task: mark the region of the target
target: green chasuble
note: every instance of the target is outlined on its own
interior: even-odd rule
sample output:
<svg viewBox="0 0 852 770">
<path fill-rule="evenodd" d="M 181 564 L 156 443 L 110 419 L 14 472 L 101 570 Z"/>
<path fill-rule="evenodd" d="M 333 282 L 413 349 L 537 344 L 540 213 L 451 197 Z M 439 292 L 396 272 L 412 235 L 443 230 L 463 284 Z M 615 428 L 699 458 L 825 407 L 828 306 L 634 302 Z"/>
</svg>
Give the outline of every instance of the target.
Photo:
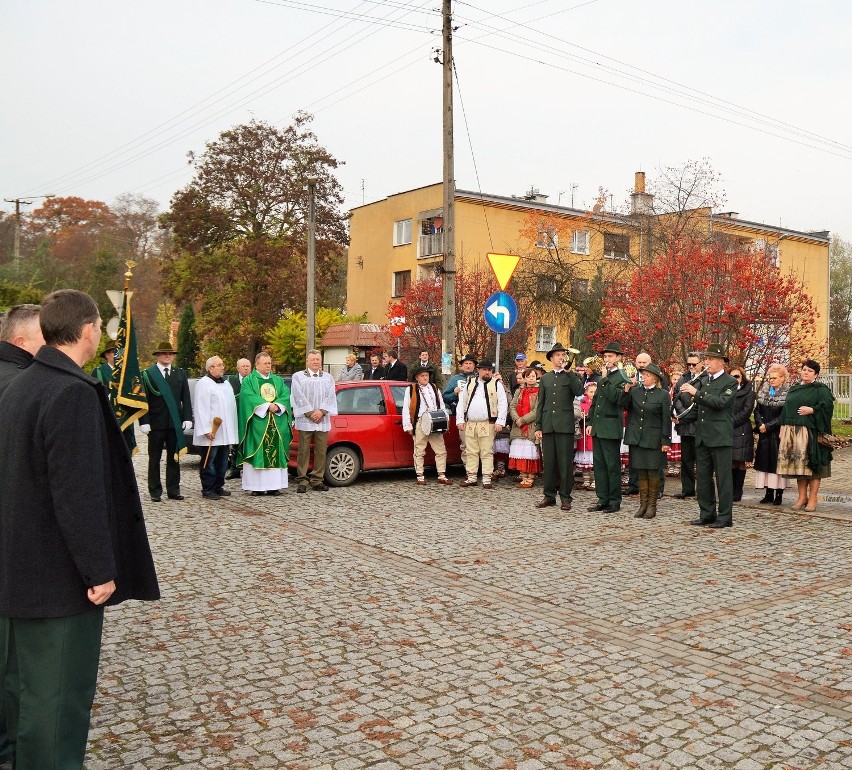
<svg viewBox="0 0 852 770">
<path fill-rule="evenodd" d="M 255 469 L 286 468 L 288 463 L 290 442 L 292 438 L 292 419 L 289 388 L 278 375 L 272 374 L 266 379 L 254 371 L 243 380 L 238 401 L 240 439 L 239 462 L 251 464 Z M 287 410 L 284 414 L 267 412 L 265 417 L 259 417 L 254 413 L 258 406 L 273 402 L 283 404 Z"/>
</svg>

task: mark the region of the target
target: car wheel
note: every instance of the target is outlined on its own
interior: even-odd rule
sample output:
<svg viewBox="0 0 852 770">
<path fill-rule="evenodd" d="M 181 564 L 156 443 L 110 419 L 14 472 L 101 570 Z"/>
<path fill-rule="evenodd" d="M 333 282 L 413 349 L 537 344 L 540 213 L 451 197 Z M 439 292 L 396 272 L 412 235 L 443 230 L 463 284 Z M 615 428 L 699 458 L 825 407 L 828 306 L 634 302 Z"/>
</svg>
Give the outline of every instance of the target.
<svg viewBox="0 0 852 770">
<path fill-rule="evenodd" d="M 361 468 L 361 461 L 356 451 L 349 447 L 341 446 L 328 450 L 324 479 L 329 486 L 342 487 L 353 484 L 359 475 Z"/>
</svg>

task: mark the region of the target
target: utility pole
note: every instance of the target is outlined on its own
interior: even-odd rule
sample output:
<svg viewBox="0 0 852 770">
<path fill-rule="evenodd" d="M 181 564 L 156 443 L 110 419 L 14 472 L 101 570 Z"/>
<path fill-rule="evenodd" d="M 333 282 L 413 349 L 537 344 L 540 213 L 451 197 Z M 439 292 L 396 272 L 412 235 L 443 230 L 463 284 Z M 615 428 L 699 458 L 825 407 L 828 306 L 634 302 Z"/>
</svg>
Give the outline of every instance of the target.
<svg viewBox="0 0 852 770">
<path fill-rule="evenodd" d="M 55 197 L 52 193 L 45 195 L 40 195 L 11 199 L 3 199 L 7 202 L 15 204 L 15 219 L 14 242 L 14 263 L 16 272 L 20 265 L 20 241 L 21 219 L 21 205 L 32 205 L 35 200 L 42 198 L 46 199 Z"/>
<path fill-rule="evenodd" d="M 309 199 L 308 234 L 307 253 L 306 342 L 306 350 L 316 349 L 315 267 L 316 231 L 316 187 L 317 181 L 314 177 L 307 180 Z"/>
<path fill-rule="evenodd" d="M 453 372 L 452 359 L 455 354 L 456 334 L 455 291 L 454 205 L 455 201 L 453 113 L 453 87 L 452 22 L 451 0 L 442 0 L 443 32 L 443 217 L 443 250 L 444 254 L 443 269 L 443 299 L 442 352 L 450 354 L 450 372 Z"/>
</svg>

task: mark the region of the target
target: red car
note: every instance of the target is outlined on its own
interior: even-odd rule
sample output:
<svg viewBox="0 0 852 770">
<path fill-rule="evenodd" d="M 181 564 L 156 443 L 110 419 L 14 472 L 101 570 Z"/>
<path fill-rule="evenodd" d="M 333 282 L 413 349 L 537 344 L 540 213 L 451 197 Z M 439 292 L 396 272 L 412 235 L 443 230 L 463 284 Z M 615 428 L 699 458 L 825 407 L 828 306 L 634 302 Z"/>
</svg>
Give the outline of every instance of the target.
<svg viewBox="0 0 852 770">
<path fill-rule="evenodd" d="M 413 438 L 402 429 L 402 409 L 407 383 L 388 381 L 361 381 L 336 384 L 338 415 L 332 417 L 324 481 L 330 486 L 341 487 L 351 485 L 363 470 L 413 468 Z M 461 463 L 459 440 L 454 419 L 451 415 L 445 438 L 448 465 Z M 295 470 L 298 444 L 298 433 L 295 429 L 290 449 L 289 467 Z M 427 447 L 426 466 L 434 466 L 434 453 Z"/>
</svg>

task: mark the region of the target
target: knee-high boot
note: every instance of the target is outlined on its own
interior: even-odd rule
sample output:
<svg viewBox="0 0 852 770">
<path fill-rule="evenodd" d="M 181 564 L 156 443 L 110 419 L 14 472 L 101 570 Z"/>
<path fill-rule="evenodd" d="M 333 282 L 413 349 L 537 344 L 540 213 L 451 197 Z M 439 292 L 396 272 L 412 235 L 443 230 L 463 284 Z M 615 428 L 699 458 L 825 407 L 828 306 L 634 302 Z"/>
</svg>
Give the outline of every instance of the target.
<svg viewBox="0 0 852 770">
<path fill-rule="evenodd" d="M 648 505 L 644 515 L 644 519 L 651 519 L 655 517 L 657 512 L 658 494 L 660 485 L 658 476 L 655 471 L 651 471 L 650 476 L 647 482 L 648 486 Z"/>
<path fill-rule="evenodd" d="M 634 518 L 643 518 L 645 515 L 650 503 L 649 496 L 649 480 L 644 470 L 639 470 L 638 473 L 637 485 L 639 490 L 640 502 L 640 507 L 634 515 Z"/>
</svg>

